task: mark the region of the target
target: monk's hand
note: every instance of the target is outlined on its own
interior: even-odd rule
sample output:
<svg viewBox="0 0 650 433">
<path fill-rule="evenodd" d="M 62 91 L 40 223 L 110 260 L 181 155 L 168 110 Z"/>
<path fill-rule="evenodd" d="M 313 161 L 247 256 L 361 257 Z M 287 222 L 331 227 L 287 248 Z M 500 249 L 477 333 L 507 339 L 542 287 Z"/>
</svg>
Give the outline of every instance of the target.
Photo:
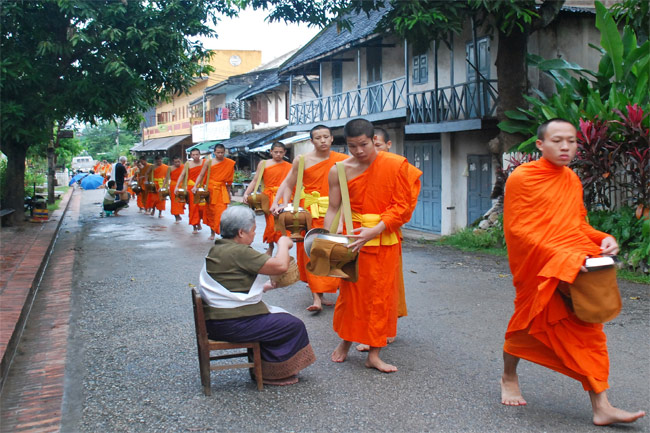
<svg viewBox="0 0 650 433">
<path fill-rule="evenodd" d="M 284 207 L 284 205 L 281 205 L 275 204 L 270 207 L 270 212 L 276 216 L 278 216 Z"/>
<path fill-rule="evenodd" d="M 191 190 L 192 193 L 195 194 L 197 190 L 197 188 L 195 185 Z"/>
<path fill-rule="evenodd" d="M 615 238 L 611 236 L 609 236 L 602 240 L 600 248 L 602 255 L 615 255 L 619 252 L 619 248 Z"/>
<path fill-rule="evenodd" d="M 244 194 L 243 199 L 243 203 L 248 204 L 248 194 Z"/>
<path fill-rule="evenodd" d="M 369 241 L 378 236 L 381 232 L 376 229 L 376 227 L 371 228 L 365 227 L 360 227 L 353 230 L 353 233 L 357 233 L 359 234 L 348 235 L 348 239 L 349 238 L 354 241 L 347 245 L 353 251 L 357 252 Z"/>
</svg>

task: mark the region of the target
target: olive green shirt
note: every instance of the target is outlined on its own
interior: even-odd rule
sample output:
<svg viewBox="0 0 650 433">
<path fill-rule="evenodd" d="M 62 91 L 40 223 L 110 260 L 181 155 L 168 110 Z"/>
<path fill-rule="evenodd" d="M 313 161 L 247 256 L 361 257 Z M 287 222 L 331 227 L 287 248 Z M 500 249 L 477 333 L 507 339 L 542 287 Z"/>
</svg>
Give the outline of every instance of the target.
<svg viewBox="0 0 650 433">
<path fill-rule="evenodd" d="M 206 257 L 206 270 L 211 277 L 231 292 L 239 292 L 248 293 L 260 270 L 270 257 L 255 250 L 250 246 L 237 243 L 230 239 L 218 239 Z M 216 308 L 204 304 L 205 320 L 218 320 L 238 318 L 269 313 L 265 304 L 260 301 L 260 303 L 233 308 Z"/>
</svg>

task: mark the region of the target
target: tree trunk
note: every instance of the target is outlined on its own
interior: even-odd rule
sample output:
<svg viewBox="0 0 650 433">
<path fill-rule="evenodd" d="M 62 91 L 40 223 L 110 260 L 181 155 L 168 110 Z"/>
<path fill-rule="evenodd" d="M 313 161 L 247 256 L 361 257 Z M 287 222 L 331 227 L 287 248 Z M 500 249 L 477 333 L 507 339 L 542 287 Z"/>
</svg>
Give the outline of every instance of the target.
<svg viewBox="0 0 650 433">
<path fill-rule="evenodd" d="M 526 58 L 528 35 L 517 30 L 513 30 L 510 35 L 499 33 L 498 50 L 496 62 L 499 102 L 497 106 L 497 120 L 501 122 L 507 120 L 505 112 L 509 110 L 515 110 L 519 107 L 526 107 L 526 100 L 522 97 L 526 94 L 528 86 Z M 498 144 L 495 149 L 491 149 L 495 155 L 497 175 L 495 184 L 491 195 L 493 199 L 502 199 L 505 186 L 505 176 L 503 176 L 502 161 L 503 154 L 516 145 L 522 142 L 526 138 L 519 134 L 511 134 L 501 130 L 497 136 Z"/>
<path fill-rule="evenodd" d="M 2 151 L 7 155 L 6 180 L 2 209 L 13 209 L 15 212 L 5 218 L 7 225 L 15 225 L 24 223 L 24 191 L 25 163 L 27 148 L 19 143 L 11 142 L 4 142 Z"/>
</svg>

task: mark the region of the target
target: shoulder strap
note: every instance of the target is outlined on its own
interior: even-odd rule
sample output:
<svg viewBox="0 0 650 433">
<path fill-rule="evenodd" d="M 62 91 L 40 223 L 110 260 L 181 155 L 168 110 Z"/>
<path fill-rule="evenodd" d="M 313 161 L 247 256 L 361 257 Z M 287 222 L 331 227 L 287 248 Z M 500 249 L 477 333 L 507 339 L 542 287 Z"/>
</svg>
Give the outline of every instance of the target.
<svg viewBox="0 0 650 433">
<path fill-rule="evenodd" d="M 208 164 L 207 173 L 203 182 L 203 185 L 207 187 L 209 184 L 209 180 L 211 171 L 212 163 L 212 155 L 211 153 L 210 157 L 207 162 Z"/>
<path fill-rule="evenodd" d="M 304 166 L 305 162 L 304 161 L 304 155 L 299 155 L 299 162 L 298 175 L 294 197 L 294 201 L 293 205 L 294 211 L 298 211 L 300 199 L 302 192 L 303 182 Z"/>
<path fill-rule="evenodd" d="M 260 168 L 260 172 L 256 175 L 258 176 L 257 179 L 253 192 L 257 193 L 258 191 L 258 189 L 261 183 L 263 183 L 262 179 L 265 167 L 265 165 L 266 161 L 262 161 L 261 167 Z"/>
<path fill-rule="evenodd" d="M 183 189 L 187 190 L 189 166 L 189 162 L 188 160 L 185 164 L 184 168 L 183 177 Z"/>
<path fill-rule="evenodd" d="M 168 166 L 168 168 L 163 184 L 166 187 L 168 187 L 170 183 L 170 177 L 172 169 L 172 166 Z"/>
<path fill-rule="evenodd" d="M 330 228 L 330 233 L 335 233 L 336 229 L 337 229 L 341 210 L 344 217 L 346 233 L 349 235 L 352 234 L 353 227 L 351 206 L 347 181 L 344 164 L 341 161 L 336 163 L 341 193 L 341 205 L 339 211 L 334 219 Z"/>
</svg>

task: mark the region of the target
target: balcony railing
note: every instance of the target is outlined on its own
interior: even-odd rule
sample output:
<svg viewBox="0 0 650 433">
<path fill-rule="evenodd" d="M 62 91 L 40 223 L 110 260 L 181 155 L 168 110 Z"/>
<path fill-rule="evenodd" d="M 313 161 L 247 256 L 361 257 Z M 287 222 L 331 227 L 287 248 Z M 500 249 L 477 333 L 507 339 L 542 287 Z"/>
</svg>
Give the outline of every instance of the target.
<svg viewBox="0 0 650 433">
<path fill-rule="evenodd" d="M 408 102 L 409 112 L 408 117 L 408 124 L 427 123 L 439 123 L 449 121 L 496 117 L 496 108 L 498 100 L 498 92 L 496 88 L 496 80 L 481 80 L 478 84 L 473 81 L 452 86 L 440 87 L 437 91 L 433 89 L 420 92 L 413 92 L 408 94 Z"/>
<path fill-rule="evenodd" d="M 364 116 L 369 114 L 380 113 L 407 107 L 405 76 L 396 79 L 334 95 L 307 101 L 291 105 L 290 112 L 290 124 L 307 124 Z"/>
</svg>

